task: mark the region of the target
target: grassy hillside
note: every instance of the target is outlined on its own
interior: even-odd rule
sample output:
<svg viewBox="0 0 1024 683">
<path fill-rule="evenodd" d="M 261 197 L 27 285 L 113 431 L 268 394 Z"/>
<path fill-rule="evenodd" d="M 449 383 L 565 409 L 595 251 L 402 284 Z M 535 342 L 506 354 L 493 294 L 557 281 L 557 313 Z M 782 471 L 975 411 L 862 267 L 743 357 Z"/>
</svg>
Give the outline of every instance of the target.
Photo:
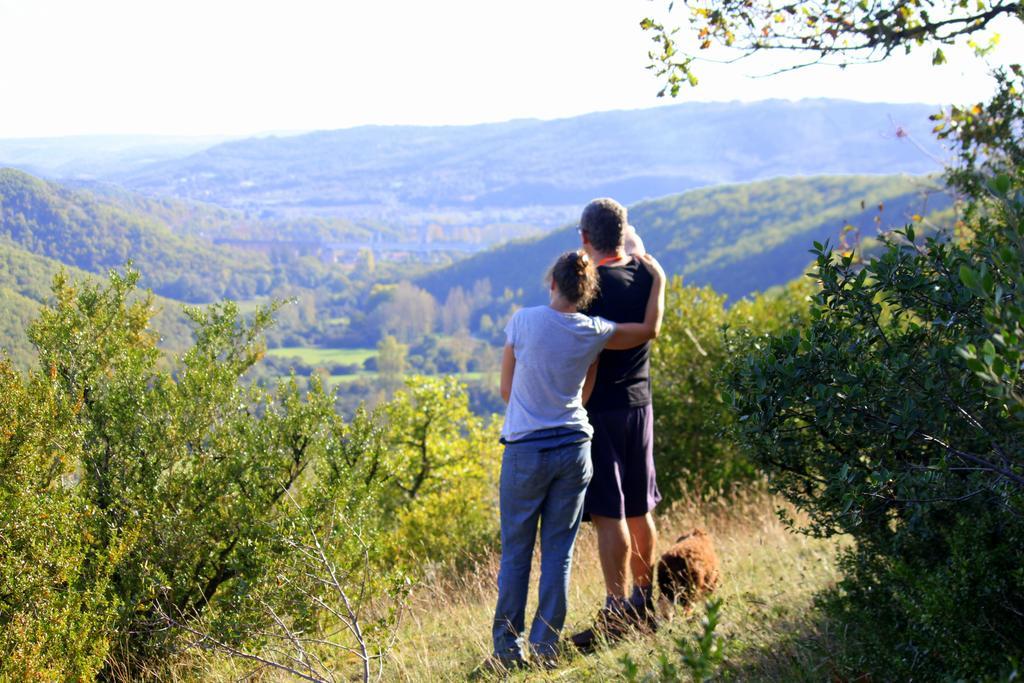
<svg viewBox="0 0 1024 683">
<path fill-rule="evenodd" d="M 934 183 L 924 178 L 904 176 L 849 176 L 839 177 L 783 178 L 753 183 L 709 188 L 638 203 L 630 208 L 630 222 L 637 227 L 649 251 L 657 255 L 669 273 L 683 275 L 688 282 L 699 285 L 710 284 L 733 299 L 799 278 L 812 258 L 807 253 L 813 241 L 831 240 L 835 244 L 845 225 L 854 225 L 865 236 L 876 234 L 877 229 L 903 225 L 915 214 L 927 214 L 949 206 L 950 198 L 935 191 Z M 545 270 L 560 252 L 580 246 L 574 225 L 566 226 L 539 239 L 511 243 L 423 276 L 417 283 L 441 299 L 452 286 L 470 287 L 477 280 L 489 279 L 494 291 L 522 290 L 525 303 L 539 303 L 546 299 L 541 283 Z"/>
<path fill-rule="evenodd" d="M 97 276 L 46 257 L 24 251 L 5 239 L 0 239 L 0 351 L 7 354 L 19 368 L 27 368 L 34 360 L 35 356 L 27 337 L 27 328 L 35 318 L 41 305 L 51 300 L 50 286 L 55 276 L 62 270 L 75 281 Z M 161 333 L 161 347 L 175 351 L 184 349 L 191 342 L 191 329 L 182 311 L 182 303 L 162 297 L 155 297 L 154 302 L 158 311 L 153 325 Z"/>
<path fill-rule="evenodd" d="M 185 197 L 233 207 L 250 207 L 282 214 L 297 210 L 394 222 L 431 220 L 424 212 L 437 211 L 451 221 L 479 220 L 491 223 L 528 217 L 553 227 L 566 217 L 564 211 L 595 196 L 612 195 L 630 203 L 697 187 L 791 175 L 868 173 L 926 173 L 936 170 L 934 161 L 896 134 L 897 126 L 937 154 L 928 119 L 932 106 L 859 103 L 833 100 L 773 101 L 750 103 L 691 103 L 641 110 L 606 112 L 553 121 L 521 120 L 495 124 L 441 127 L 373 126 L 284 137 L 267 137 L 227 142 L 182 159 L 172 159 L 111 178 L 147 194 Z M 548 207 L 525 213 L 528 207 Z"/>
</svg>

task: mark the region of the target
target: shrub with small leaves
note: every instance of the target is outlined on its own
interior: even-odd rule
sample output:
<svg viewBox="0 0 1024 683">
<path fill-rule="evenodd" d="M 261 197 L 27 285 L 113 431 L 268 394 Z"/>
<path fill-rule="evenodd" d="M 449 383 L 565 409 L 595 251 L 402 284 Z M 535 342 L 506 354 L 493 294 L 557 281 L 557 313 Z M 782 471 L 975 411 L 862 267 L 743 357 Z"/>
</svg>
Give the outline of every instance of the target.
<svg viewBox="0 0 1024 683">
<path fill-rule="evenodd" d="M 119 542 L 106 553 L 95 549 L 92 524 L 98 512 L 80 497 L 72 481 L 80 449 L 73 418 L 77 406 L 62 396 L 53 373 L 36 371 L 23 378 L 4 360 L 0 360 L 0 511 L 0 680 L 86 680 L 94 677 L 103 664 L 109 645 L 109 630 L 116 605 L 108 594 L 111 569 L 124 545 Z"/>
<path fill-rule="evenodd" d="M 315 375 L 304 389 L 293 376 L 272 390 L 248 385 L 242 378 L 264 354 L 263 332 L 272 321 L 273 305 L 244 320 L 232 302 L 187 311 L 195 326 L 195 344 L 179 357 L 164 356 L 157 348 L 152 297 L 136 291 L 137 272 L 112 273 L 106 284 L 55 279 L 53 305 L 43 308 L 29 334 L 38 352 L 39 368 L 24 376 L 0 360 L 0 365 L 0 557 L 0 677 L 91 678 L 100 670 L 131 676 L 165 662 L 168 655 L 200 631 L 226 648 L 251 648 L 281 624 L 308 635 L 332 630 L 335 606 L 317 593 L 326 585 L 307 569 L 311 534 L 331 540 L 315 566 L 334 571 L 332 594 L 351 590 L 353 612 L 365 617 L 366 637 L 386 639 L 405 586 L 405 571 L 423 559 L 449 561 L 492 546 L 497 536 L 493 500 L 496 440 L 493 428 L 470 413 L 465 389 L 453 380 L 414 379 L 390 402 L 345 424 Z M 361 577 L 356 591 L 339 577 Z"/>
<path fill-rule="evenodd" d="M 851 676 L 867 672 L 885 678 L 979 677 L 996 676 L 1009 655 L 1024 653 L 1024 471 L 1024 411 L 1020 410 L 1021 266 L 1024 253 L 1019 176 L 993 181 L 991 193 L 973 203 L 966 237 L 956 240 L 942 234 L 920 239 L 911 226 L 886 236 L 879 256 L 862 264 L 849 255 L 838 257 L 825 245 L 815 245 L 820 292 L 815 296 L 809 324 L 782 332 L 735 361 L 728 380 L 738 433 L 769 478 L 771 486 L 810 516 L 805 531 L 818 535 L 849 534 L 857 543 L 843 554 L 844 579 L 822 602 L 847 625 L 849 640 L 860 645 L 843 663 Z"/>
</svg>

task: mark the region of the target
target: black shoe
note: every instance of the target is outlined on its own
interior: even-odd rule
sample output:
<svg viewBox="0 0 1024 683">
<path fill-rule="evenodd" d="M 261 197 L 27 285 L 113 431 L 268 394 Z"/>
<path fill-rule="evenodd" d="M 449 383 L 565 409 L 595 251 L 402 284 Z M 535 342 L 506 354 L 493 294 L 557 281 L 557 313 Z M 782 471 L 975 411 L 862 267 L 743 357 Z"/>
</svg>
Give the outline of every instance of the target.
<svg viewBox="0 0 1024 683">
<path fill-rule="evenodd" d="M 609 644 L 621 640 L 628 634 L 630 630 L 638 625 L 636 612 L 630 614 L 613 611 L 607 608 L 602 608 L 599 612 L 592 627 L 574 635 L 570 638 L 570 642 L 580 651 L 586 653 L 594 652 L 599 643 L 604 642 Z"/>
<path fill-rule="evenodd" d="M 641 631 L 651 633 L 656 633 L 659 625 L 656 609 L 653 604 L 645 604 L 638 608 L 630 604 L 630 609 L 635 610 L 635 625 Z"/>
<path fill-rule="evenodd" d="M 478 680 L 486 678 L 501 677 L 506 677 L 516 671 L 524 670 L 529 667 L 527 661 L 520 657 L 500 657 L 492 655 L 486 659 L 471 672 L 469 676 L 469 680 Z"/>
</svg>

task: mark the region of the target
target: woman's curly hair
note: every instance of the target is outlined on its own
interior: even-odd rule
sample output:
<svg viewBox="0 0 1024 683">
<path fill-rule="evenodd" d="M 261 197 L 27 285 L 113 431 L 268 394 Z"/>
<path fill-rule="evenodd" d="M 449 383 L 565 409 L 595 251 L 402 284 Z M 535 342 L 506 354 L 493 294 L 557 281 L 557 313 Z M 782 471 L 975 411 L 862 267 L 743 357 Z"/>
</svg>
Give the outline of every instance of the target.
<svg viewBox="0 0 1024 683">
<path fill-rule="evenodd" d="M 598 293 L 598 278 L 596 269 L 586 253 L 582 251 L 569 251 L 560 255 L 548 272 L 548 282 L 553 281 L 562 295 L 578 309 L 585 309 Z"/>
</svg>

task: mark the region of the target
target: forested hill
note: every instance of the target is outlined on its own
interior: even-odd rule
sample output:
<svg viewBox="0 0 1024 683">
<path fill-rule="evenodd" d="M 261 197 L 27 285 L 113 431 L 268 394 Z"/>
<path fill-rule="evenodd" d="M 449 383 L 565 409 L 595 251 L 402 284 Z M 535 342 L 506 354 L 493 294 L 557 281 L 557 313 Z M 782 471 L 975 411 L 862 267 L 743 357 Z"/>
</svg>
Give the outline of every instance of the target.
<svg viewBox="0 0 1024 683">
<path fill-rule="evenodd" d="M 0 237 L 18 248 L 91 273 L 102 273 L 112 267 L 121 267 L 130 259 L 142 274 L 142 284 L 158 294 L 190 303 L 204 303 L 226 297 L 240 299 L 271 294 L 289 285 L 308 286 L 319 284 L 328 274 L 315 258 L 300 259 L 302 263 L 282 263 L 264 254 L 221 247 L 195 234 L 198 226 L 215 235 L 223 226 L 234 226 L 236 217 L 219 210 L 134 197 L 124 192 L 106 196 L 46 181 L 12 169 L 0 169 Z"/>
<path fill-rule="evenodd" d="M 252 287 L 252 294 L 270 285 L 255 280 L 266 269 L 214 245 L 177 234 L 159 219 L 98 198 L 90 193 L 75 190 L 10 169 L 1 169 L 0 174 L 0 237 L 25 250 L 89 272 L 99 273 L 132 260 L 146 276 L 146 285 L 169 297 L 194 302 L 209 301 L 225 295 L 241 296 L 249 292 L 240 291 L 242 287 Z M 224 271 L 234 276 L 225 280 Z"/>
<path fill-rule="evenodd" d="M 13 360 L 17 367 L 27 368 L 35 358 L 27 337 L 28 327 L 37 316 L 40 305 L 52 301 L 51 285 L 55 276 L 62 271 L 70 278 L 80 281 L 90 277 L 87 272 L 47 257 L 27 252 L 6 239 L 0 237 L 0 352 Z M 156 312 L 154 326 L 161 336 L 161 344 L 164 348 L 179 351 L 187 347 L 191 340 L 191 329 L 186 321 L 179 302 L 155 297 Z"/>
<path fill-rule="evenodd" d="M 456 222 L 472 211 L 480 221 L 522 220 L 525 207 L 549 207 L 526 215 L 534 223 L 556 225 L 567 219 L 567 210 L 596 196 L 611 195 L 630 203 L 698 187 L 792 175 L 875 173 L 927 173 L 937 170 L 935 161 L 903 137 L 903 133 L 938 154 L 928 118 L 935 108 L 928 105 L 873 104 L 821 99 L 746 103 L 689 103 L 642 110 L 606 112 L 553 121 L 523 120 L 488 125 L 433 127 L 372 126 L 283 137 L 268 137 L 227 142 L 190 156 L 162 162 L 111 179 L 148 194 L 193 198 L 226 206 L 258 208 L 269 213 L 312 212 L 362 218 L 373 217 L 393 223 L 437 209 Z"/>
<path fill-rule="evenodd" d="M 747 184 L 719 186 L 637 203 L 629 209 L 631 223 L 636 226 L 648 250 L 659 258 L 668 273 L 683 275 L 689 284 L 709 284 L 732 299 L 790 281 L 804 273 L 811 259 L 808 252 L 814 240 L 836 243 L 847 224 L 859 229 L 862 236 L 873 237 L 879 229 L 904 225 L 915 214 L 928 215 L 949 206 L 952 200 L 938 189 L 936 182 L 920 176 L 850 176 L 840 177 L 783 178 Z M 560 252 L 580 247 L 574 223 L 538 239 L 513 242 L 421 277 L 417 283 L 442 300 L 453 286 L 468 287 L 478 280 L 489 279 L 494 290 L 522 290 L 524 303 L 535 304 L 547 300 L 541 282 L 546 269 Z M 848 231 L 847 238 L 852 240 L 857 233 Z"/>
</svg>

